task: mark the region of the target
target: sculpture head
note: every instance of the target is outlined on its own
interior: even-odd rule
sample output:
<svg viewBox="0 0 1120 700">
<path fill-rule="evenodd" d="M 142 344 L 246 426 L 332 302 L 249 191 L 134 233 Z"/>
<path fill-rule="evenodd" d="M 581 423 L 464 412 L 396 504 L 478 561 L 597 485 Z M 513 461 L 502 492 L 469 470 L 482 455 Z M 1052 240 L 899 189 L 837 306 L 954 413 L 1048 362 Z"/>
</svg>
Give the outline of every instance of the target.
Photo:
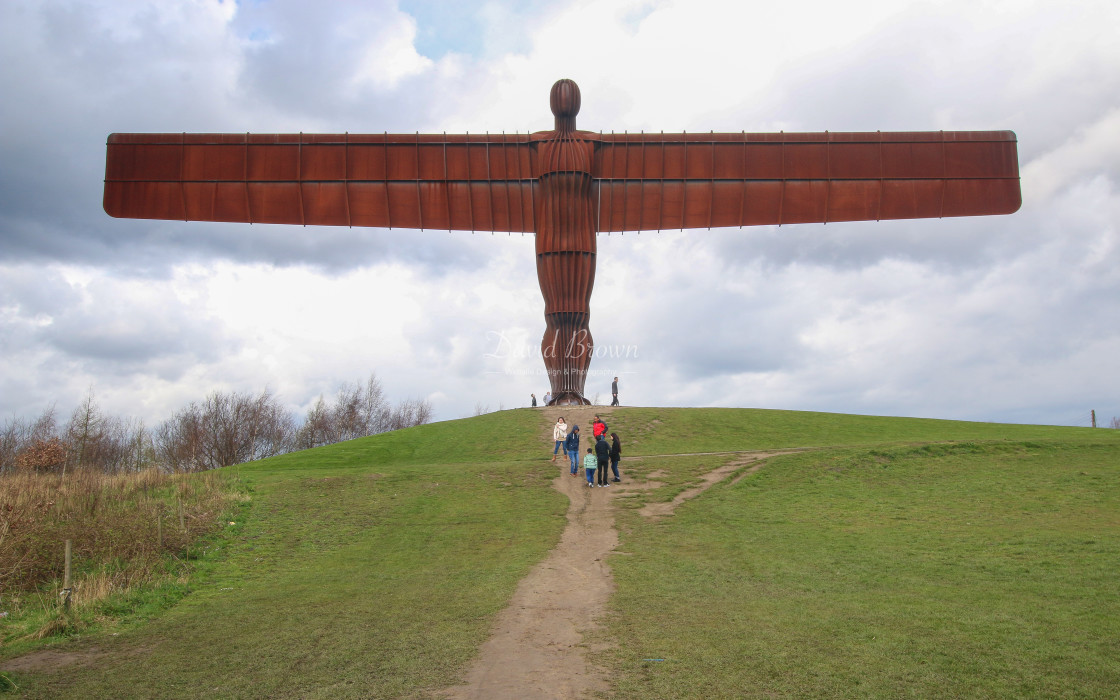
<svg viewBox="0 0 1120 700">
<path fill-rule="evenodd" d="M 581 103 L 580 91 L 577 84 L 569 79 L 560 79 L 553 85 L 550 95 L 550 106 L 555 118 L 555 127 L 557 131 L 575 131 L 575 118 L 580 109 Z"/>
</svg>

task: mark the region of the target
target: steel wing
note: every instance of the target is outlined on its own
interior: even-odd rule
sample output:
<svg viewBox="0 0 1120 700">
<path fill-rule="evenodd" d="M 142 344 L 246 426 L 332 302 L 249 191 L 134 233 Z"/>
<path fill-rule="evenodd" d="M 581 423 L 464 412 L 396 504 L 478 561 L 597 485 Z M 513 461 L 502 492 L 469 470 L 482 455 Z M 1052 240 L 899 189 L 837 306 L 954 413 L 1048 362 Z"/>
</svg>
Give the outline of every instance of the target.
<svg viewBox="0 0 1120 700">
<path fill-rule="evenodd" d="M 483 231 L 532 232 L 534 224 L 534 152 L 528 135 L 320 134 L 115 134 L 108 138 L 103 209 L 113 217 L 155 219 Z"/>
<path fill-rule="evenodd" d="M 632 134 L 600 134 L 594 162 L 596 222 L 598 231 L 625 231 L 967 216 L 1015 213 L 1021 200 L 1015 133 L 1008 131 L 951 132 Z"/>
</svg>

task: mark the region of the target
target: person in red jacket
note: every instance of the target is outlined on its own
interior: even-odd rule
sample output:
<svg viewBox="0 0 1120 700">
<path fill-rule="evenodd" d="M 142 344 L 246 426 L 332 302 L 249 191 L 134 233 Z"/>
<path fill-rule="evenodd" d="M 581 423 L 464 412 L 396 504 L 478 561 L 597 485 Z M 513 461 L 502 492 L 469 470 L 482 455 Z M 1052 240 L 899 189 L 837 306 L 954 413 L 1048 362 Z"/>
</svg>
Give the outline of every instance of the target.
<svg viewBox="0 0 1120 700">
<path fill-rule="evenodd" d="M 593 436 L 596 440 L 601 436 L 605 436 L 607 432 L 607 426 L 598 415 L 596 415 L 593 422 Z"/>
</svg>

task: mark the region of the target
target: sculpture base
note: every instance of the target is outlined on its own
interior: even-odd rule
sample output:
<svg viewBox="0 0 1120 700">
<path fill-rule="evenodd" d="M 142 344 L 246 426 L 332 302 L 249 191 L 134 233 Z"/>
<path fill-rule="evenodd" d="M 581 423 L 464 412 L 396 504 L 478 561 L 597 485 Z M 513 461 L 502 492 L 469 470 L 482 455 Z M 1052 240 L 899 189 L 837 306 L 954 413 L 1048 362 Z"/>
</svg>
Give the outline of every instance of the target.
<svg viewBox="0 0 1120 700">
<path fill-rule="evenodd" d="M 548 406 L 578 406 L 591 405 L 590 401 L 581 395 L 575 392 L 562 392 L 553 398 Z"/>
</svg>

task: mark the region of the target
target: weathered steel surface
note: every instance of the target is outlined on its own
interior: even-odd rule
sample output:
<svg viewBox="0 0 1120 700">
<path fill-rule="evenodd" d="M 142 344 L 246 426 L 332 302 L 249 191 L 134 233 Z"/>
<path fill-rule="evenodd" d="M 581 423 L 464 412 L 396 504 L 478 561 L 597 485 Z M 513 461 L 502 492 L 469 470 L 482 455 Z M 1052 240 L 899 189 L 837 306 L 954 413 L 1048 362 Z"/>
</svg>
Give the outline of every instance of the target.
<svg viewBox="0 0 1120 700">
<path fill-rule="evenodd" d="M 607 134 L 575 130 L 581 95 L 574 81 L 560 80 L 554 86 L 549 100 L 556 120 L 553 131 L 511 135 L 347 134 L 115 134 L 108 138 L 104 207 L 111 216 L 133 218 L 535 233 L 538 276 L 545 303 L 546 332 L 541 345 L 555 403 L 581 403 L 593 346 L 589 328 L 589 302 L 594 281 L 597 232 L 605 232 L 1010 214 L 1021 206 L 1016 140 L 1011 131 L 954 132 Z"/>
<path fill-rule="evenodd" d="M 104 206 L 109 215 L 131 218 L 484 231 L 534 231 L 535 148 L 528 148 L 529 136 L 490 136 L 250 134 L 114 134 L 109 137 Z"/>
<path fill-rule="evenodd" d="M 114 134 L 109 137 L 104 206 L 113 217 L 487 231 L 534 232 L 540 178 L 550 167 L 540 153 L 559 131 L 524 135 L 404 135 Z M 589 168 L 597 232 L 1009 214 L 1020 205 L 1016 142 L 1013 132 L 897 132 L 794 134 L 605 134 L 572 131 L 594 148 Z"/>
<path fill-rule="evenodd" d="M 1008 131 L 992 132 L 914 132 L 743 134 L 633 134 L 600 136 L 594 167 L 599 231 L 624 231 L 966 216 L 1013 213 L 1021 204 L 1015 134 Z"/>
<path fill-rule="evenodd" d="M 589 330 L 590 304 L 596 265 L 595 212 L 592 199 L 594 143 L 586 132 L 575 131 L 575 118 L 580 106 L 580 94 L 574 82 L 562 79 L 553 86 L 550 100 L 555 119 L 555 131 L 540 134 L 537 163 L 539 202 L 536 220 L 536 246 L 538 279 L 545 302 L 546 331 L 542 343 L 542 354 L 550 379 L 554 405 L 589 403 L 584 397 L 585 382 L 593 351 L 593 340 Z"/>
</svg>

